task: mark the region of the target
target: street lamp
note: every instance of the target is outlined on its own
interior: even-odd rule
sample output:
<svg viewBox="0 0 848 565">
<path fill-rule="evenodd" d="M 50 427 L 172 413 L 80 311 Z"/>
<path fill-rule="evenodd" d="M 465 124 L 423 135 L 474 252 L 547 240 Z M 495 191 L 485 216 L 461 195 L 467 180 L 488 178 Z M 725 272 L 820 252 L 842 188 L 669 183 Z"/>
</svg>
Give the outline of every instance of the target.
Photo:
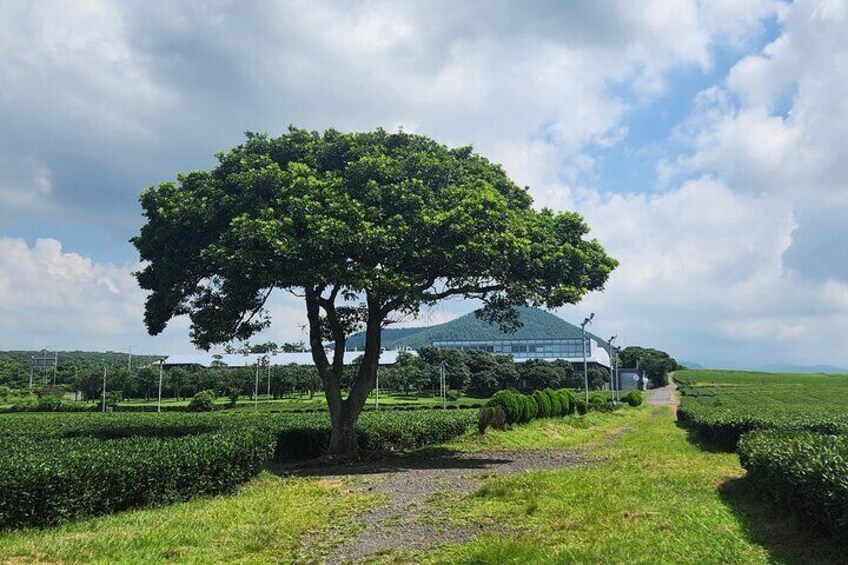
<svg viewBox="0 0 848 565">
<path fill-rule="evenodd" d="M 584 375 L 584 383 L 585 397 L 587 404 L 589 401 L 588 369 L 586 345 L 585 327 L 592 322 L 595 315 L 596 314 L 592 313 L 581 323 L 583 353 Z"/>
<path fill-rule="evenodd" d="M 613 349 L 612 345 L 613 341 L 617 338 L 617 335 L 613 335 L 608 341 L 610 362 L 610 372 L 611 394 L 613 402 L 615 403 L 617 399 L 616 396 L 617 387 L 618 385 L 615 378 L 615 365 L 613 355 Z"/>
</svg>

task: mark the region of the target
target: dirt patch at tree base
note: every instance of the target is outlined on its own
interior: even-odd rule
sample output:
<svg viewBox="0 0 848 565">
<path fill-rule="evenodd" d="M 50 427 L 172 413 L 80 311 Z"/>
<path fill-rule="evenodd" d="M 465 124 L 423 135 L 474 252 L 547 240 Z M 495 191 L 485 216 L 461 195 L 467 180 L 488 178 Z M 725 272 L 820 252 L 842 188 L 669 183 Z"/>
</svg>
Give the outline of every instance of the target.
<svg viewBox="0 0 848 565">
<path fill-rule="evenodd" d="M 349 531 L 331 530 L 320 535 L 320 539 L 306 539 L 301 555 L 304 563 L 344 564 L 356 562 L 390 552 L 422 550 L 445 543 L 466 543 L 485 533 L 512 533 L 502 526 L 473 524 L 466 526 L 448 523 L 441 505 L 432 504 L 435 496 L 461 496 L 472 492 L 491 476 L 541 470 L 583 466 L 591 461 L 577 449 L 553 450 L 494 451 L 475 453 L 457 452 L 448 450 L 362 461 L 356 463 L 327 466 L 279 466 L 271 470 L 287 476 L 334 477 L 347 479 L 353 490 L 381 496 L 385 501 L 359 517 L 360 531 L 352 537 Z M 334 544 L 334 538 L 344 540 Z"/>
</svg>

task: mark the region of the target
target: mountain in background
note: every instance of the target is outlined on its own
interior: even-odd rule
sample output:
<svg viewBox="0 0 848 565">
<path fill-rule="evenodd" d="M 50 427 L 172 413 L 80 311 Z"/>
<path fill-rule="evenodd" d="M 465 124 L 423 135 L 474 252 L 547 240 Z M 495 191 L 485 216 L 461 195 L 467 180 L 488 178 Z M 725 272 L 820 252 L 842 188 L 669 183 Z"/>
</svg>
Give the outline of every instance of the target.
<svg viewBox="0 0 848 565">
<path fill-rule="evenodd" d="M 687 369 L 696 370 L 702 370 L 708 368 L 698 363 L 690 361 L 680 361 L 679 364 L 687 368 Z"/>
<path fill-rule="evenodd" d="M 429 326 L 406 328 L 385 328 L 382 333 L 382 346 L 387 349 L 406 348 L 416 349 L 429 345 L 434 341 L 457 340 L 473 340 L 546 339 L 581 338 L 580 328 L 547 311 L 529 307 L 518 307 L 518 311 L 522 326 L 512 333 L 505 333 L 497 327 L 477 318 L 473 312 L 446 323 Z M 347 345 L 351 350 L 364 348 L 365 332 L 360 332 L 348 338 Z M 588 336 L 595 340 L 603 348 L 608 348 L 607 342 L 587 331 Z"/>
</svg>

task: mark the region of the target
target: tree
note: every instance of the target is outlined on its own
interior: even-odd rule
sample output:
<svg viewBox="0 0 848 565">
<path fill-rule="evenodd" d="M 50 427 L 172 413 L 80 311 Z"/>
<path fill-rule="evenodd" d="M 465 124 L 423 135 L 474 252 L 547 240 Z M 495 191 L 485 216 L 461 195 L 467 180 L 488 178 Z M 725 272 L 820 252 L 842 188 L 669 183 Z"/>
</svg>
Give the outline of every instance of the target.
<svg viewBox="0 0 848 565">
<path fill-rule="evenodd" d="M 585 239 L 589 227 L 578 214 L 534 209 L 528 192 L 513 183 L 499 167 L 465 147 L 450 149 L 424 136 L 378 130 L 370 133 L 311 132 L 294 128 L 279 137 L 248 133 L 245 143 L 219 156 L 212 171 L 195 171 L 143 191 L 140 200 L 147 221 L 133 241 L 145 266 L 136 276 L 142 288 L 151 292 L 145 303 L 145 323 L 150 334 L 160 334 L 174 316 L 189 315 L 192 341 L 202 348 L 236 339 L 245 340 L 271 323 L 265 305 L 275 288 L 291 291 L 304 299 L 308 323 L 309 345 L 327 400 L 331 422 L 330 454 L 351 455 L 356 449 L 355 424 L 374 384 L 381 348 L 381 329 L 399 317 L 416 315 L 421 308 L 455 296 L 482 301 L 480 316 L 505 328 L 515 328 L 518 318 L 515 305 L 558 307 L 578 300 L 589 291 L 602 288 L 616 263 L 597 241 Z M 362 329 L 365 335 L 364 354 L 345 398 L 341 384 L 344 371 L 343 357 L 347 337 Z M 334 347 L 328 355 L 324 342 Z"/>
<path fill-rule="evenodd" d="M 601 390 L 604 388 L 605 384 L 609 382 L 609 372 L 606 368 L 598 366 L 590 367 L 587 372 L 589 383 L 589 388 L 592 390 Z"/>
<path fill-rule="evenodd" d="M 638 367 L 642 369 L 653 387 L 660 387 L 668 384 L 668 373 L 679 369 L 680 365 L 666 352 L 654 349 L 631 346 L 622 350 L 619 354 L 620 363 L 624 367 Z"/>
<path fill-rule="evenodd" d="M 549 388 L 555 388 L 559 386 L 563 376 L 557 368 L 550 362 L 540 359 L 528 359 L 520 366 L 519 375 L 521 387 L 522 389 L 534 391 Z"/>
<path fill-rule="evenodd" d="M 449 390 L 465 390 L 469 387 L 471 378 L 471 373 L 465 359 L 465 355 L 463 351 L 455 349 L 441 349 L 429 346 L 420 348 L 418 352 L 423 361 L 438 371 L 443 362 L 445 366 L 445 375 Z"/>
</svg>

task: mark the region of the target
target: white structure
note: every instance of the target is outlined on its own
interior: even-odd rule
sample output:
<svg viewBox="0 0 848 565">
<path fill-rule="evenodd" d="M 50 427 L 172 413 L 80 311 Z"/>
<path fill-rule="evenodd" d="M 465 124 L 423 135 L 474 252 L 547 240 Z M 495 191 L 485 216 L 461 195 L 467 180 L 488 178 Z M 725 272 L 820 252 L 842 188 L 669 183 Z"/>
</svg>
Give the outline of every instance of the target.
<svg viewBox="0 0 848 565">
<path fill-rule="evenodd" d="M 311 352 L 285 353 L 275 353 L 225 354 L 204 353 L 167 356 L 163 361 L 164 367 L 179 366 L 224 367 L 254 367 L 258 364 L 265 364 L 266 362 L 272 366 L 282 366 L 292 364 L 310 366 L 314 365 Z M 396 364 L 399 352 L 395 350 L 386 350 L 381 353 L 379 364 L 383 366 Z M 344 365 L 351 365 L 358 358 L 362 356 L 364 352 L 344 352 Z M 328 351 L 328 360 L 332 361 L 332 351 Z M 411 355 L 417 355 L 415 351 L 408 351 Z"/>
</svg>

